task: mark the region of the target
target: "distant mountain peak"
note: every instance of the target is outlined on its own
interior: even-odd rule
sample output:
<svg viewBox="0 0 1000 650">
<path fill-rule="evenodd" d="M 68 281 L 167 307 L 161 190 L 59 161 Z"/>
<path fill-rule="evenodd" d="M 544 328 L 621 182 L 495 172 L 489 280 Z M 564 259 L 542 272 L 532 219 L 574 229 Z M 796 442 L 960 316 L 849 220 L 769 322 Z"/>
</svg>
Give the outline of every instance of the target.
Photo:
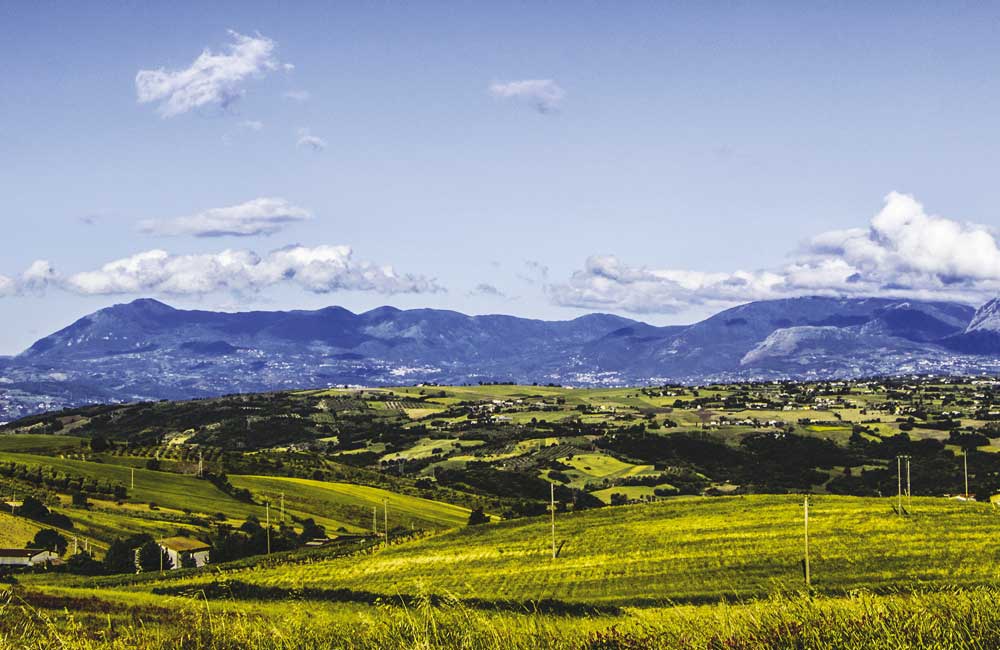
<svg viewBox="0 0 1000 650">
<path fill-rule="evenodd" d="M 969 333 L 979 331 L 987 331 L 1000 333 L 1000 296 L 988 302 L 977 310 L 965 332 Z"/>
<path fill-rule="evenodd" d="M 55 408 L 102 400 L 174 399 L 347 384 L 385 386 L 426 382 L 446 384 L 508 382 L 595 386 L 777 379 L 831 379 L 919 372 L 945 374 L 1000 373 L 1000 299 L 976 309 L 955 302 L 809 296 L 743 304 L 691 325 L 658 327 L 616 315 L 595 313 L 556 322 L 497 314 L 473 316 L 450 310 L 380 307 L 358 314 L 336 305 L 317 310 L 226 312 L 182 310 L 153 299 L 141 299 L 99 310 L 36 342 L 29 350 L 3 363 L 9 394 L 25 395 L 20 407 L 6 406 L 0 391 L 0 419 L 23 415 L 45 403 Z M 53 372 L 62 377 L 60 402 L 38 398 L 51 395 Z"/>
</svg>

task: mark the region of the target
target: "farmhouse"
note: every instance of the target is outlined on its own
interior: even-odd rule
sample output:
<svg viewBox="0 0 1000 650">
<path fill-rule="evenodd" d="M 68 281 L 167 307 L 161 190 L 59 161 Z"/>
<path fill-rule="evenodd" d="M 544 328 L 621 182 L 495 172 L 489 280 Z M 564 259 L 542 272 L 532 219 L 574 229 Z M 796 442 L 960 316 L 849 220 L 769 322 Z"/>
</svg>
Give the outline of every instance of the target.
<svg viewBox="0 0 1000 650">
<path fill-rule="evenodd" d="M 177 536 L 161 540 L 157 543 L 169 557 L 174 569 L 190 566 L 201 567 L 209 563 L 210 545 L 195 539 Z"/>
<path fill-rule="evenodd" d="M 54 562 L 60 559 L 58 555 L 50 551 L 43 549 L 0 549 L 0 566 L 19 566 L 23 567 L 40 565 Z"/>
</svg>

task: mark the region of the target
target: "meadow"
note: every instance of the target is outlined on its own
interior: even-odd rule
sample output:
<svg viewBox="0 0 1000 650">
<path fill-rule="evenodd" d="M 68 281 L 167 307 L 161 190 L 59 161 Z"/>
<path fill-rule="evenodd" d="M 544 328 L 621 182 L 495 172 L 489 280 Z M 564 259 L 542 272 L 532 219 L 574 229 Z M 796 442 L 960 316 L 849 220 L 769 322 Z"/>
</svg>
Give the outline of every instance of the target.
<svg viewBox="0 0 1000 650">
<path fill-rule="evenodd" d="M 556 543 L 562 546 L 557 559 L 551 559 L 550 521 L 545 517 L 500 522 L 486 526 L 472 526 L 389 547 L 365 558 L 337 558 L 304 566 L 235 571 L 225 579 L 280 590 L 342 588 L 385 595 L 430 593 L 466 599 L 536 602 L 548 599 L 587 605 L 642 606 L 752 599 L 803 588 L 803 499 L 793 496 L 749 496 L 745 497 L 681 498 L 663 502 L 562 514 L 556 517 Z M 910 516 L 896 516 L 890 499 L 812 496 L 810 526 L 812 591 L 837 596 L 861 589 L 883 592 L 956 586 L 975 587 L 994 585 L 1000 576 L 995 538 L 1000 531 L 1000 518 L 989 505 L 930 498 L 913 499 Z M 202 585 L 217 579 L 207 574 L 191 581 Z"/>
<path fill-rule="evenodd" d="M 1000 520 L 987 505 L 940 499 L 913 499 L 910 517 L 895 515 L 889 500 L 823 496 L 811 498 L 811 589 L 806 589 L 802 574 L 803 536 L 801 499 L 791 496 L 692 498 L 557 516 L 557 539 L 567 541 L 556 560 L 551 559 L 547 517 L 461 528 L 392 545 L 372 553 L 257 566 L 224 567 L 174 576 L 84 580 L 57 575 L 25 575 L 10 592 L 6 611 L 17 616 L 0 617 L 0 630 L 10 647 L 269 648 L 537 648 L 601 650 L 651 648 L 993 648 L 1000 642 L 1000 610 L 994 542 Z"/>
<path fill-rule="evenodd" d="M 283 493 L 286 509 L 302 516 L 312 516 L 332 531 L 342 527 L 351 532 L 370 530 L 373 508 L 378 508 L 378 524 L 381 529 L 385 515 L 384 508 L 389 507 L 390 527 L 415 528 L 437 530 L 465 525 L 469 517 L 469 510 L 462 507 L 413 496 L 398 494 L 381 488 L 343 483 L 284 477 L 232 475 L 229 479 L 234 486 L 246 488 L 259 497 L 269 499 L 273 507 L 279 503 Z"/>
</svg>

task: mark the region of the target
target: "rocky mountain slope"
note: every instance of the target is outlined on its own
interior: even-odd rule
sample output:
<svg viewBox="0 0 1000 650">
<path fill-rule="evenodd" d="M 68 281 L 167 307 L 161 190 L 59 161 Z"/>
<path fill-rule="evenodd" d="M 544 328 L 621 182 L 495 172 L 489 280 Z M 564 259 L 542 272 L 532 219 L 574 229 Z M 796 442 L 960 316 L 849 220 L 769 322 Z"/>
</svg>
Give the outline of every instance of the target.
<svg viewBox="0 0 1000 650">
<path fill-rule="evenodd" d="M 501 315 L 469 316 L 453 311 L 383 307 L 359 315 L 337 306 L 315 311 L 225 313 L 179 310 L 154 300 L 138 300 L 100 310 L 37 342 L 18 357 L 0 359 L 0 421 L 46 409 L 91 402 L 186 398 L 230 393 L 352 384 L 377 385 L 417 383 L 535 382 L 574 385 L 610 385 L 782 378 L 842 378 L 869 375 L 923 373 L 956 374 L 1000 371 L 1000 303 L 997 299 L 977 310 L 959 303 L 808 297 L 745 304 L 689 326 L 657 327 L 618 316 L 594 314 L 567 321 L 542 321 Z"/>
</svg>

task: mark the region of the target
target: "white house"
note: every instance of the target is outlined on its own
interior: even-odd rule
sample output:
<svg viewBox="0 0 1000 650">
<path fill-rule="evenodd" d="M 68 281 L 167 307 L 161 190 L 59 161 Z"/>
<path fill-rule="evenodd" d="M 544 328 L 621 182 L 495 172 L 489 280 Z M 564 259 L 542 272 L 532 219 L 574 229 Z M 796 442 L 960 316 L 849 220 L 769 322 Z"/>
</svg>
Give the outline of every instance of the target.
<svg viewBox="0 0 1000 650">
<path fill-rule="evenodd" d="M 170 558 L 174 569 L 182 568 L 185 557 L 194 560 L 194 566 L 199 567 L 205 566 L 209 561 L 211 546 L 196 539 L 178 536 L 164 539 L 158 542 L 160 547 Z"/>
<path fill-rule="evenodd" d="M 43 549 L 0 549 L 0 566 L 32 566 L 54 562 L 59 560 L 59 556 L 53 552 Z"/>
</svg>

